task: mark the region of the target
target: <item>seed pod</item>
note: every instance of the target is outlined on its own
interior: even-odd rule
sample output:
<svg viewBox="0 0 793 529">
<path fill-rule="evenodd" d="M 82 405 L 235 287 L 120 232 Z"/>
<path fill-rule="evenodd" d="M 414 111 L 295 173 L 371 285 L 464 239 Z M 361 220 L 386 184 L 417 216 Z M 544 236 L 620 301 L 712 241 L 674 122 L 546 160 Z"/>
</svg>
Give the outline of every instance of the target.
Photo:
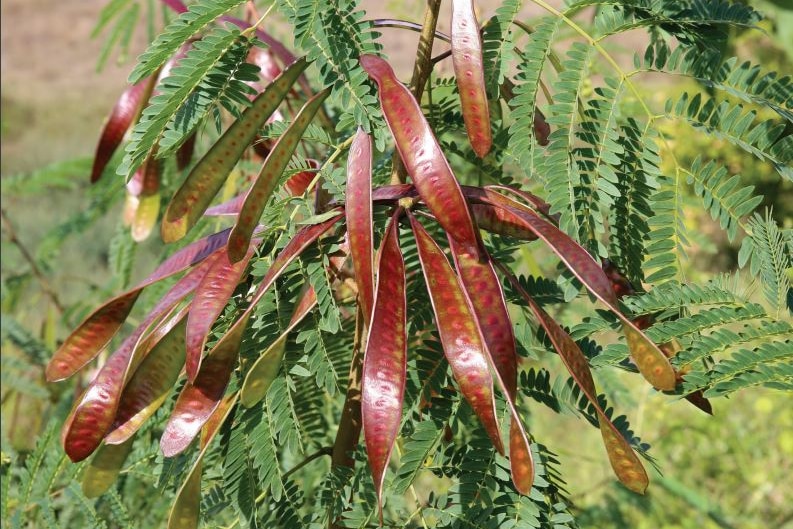
<svg viewBox="0 0 793 529">
<path fill-rule="evenodd" d="M 237 286 L 240 282 L 257 245 L 255 240 L 249 247 L 245 257 L 237 263 L 230 263 L 226 251 L 221 251 L 218 257 L 206 273 L 197 287 L 187 320 L 186 337 L 186 362 L 185 366 L 188 380 L 194 381 L 201 365 L 201 359 L 208 335 L 214 323 L 225 307 Z"/>
<path fill-rule="evenodd" d="M 276 258 L 254 294 L 248 307 L 241 316 L 226 332 L 207 355 L 205 363 L 210 362 L 199 371 L 194 383 L 186 385 L 179 397 L 160 443 L 163 453 L 170 457 L 186 449 L 201 427 L 219 403 L 235 365 L 244 331 L 255 307 L 282 272 L 312 243 L 331 228 L 343 216 L 340 212 L 338 215 L 321 223 L 307 226 L 297 233 Z"/>
<path fill-rule="evenodd" d="M 623 322 L 623 328 L 631 354 L 641 373 L 657 390 L 673 390 L 675 386 L 675 376 L 673 368 L 666 357 L 655 344 L 622 313 L 617 305 L 617 300 L 608 279 L 600 267 L 587 251 L 561 230 L 529 208 L 514 201 L 490 191 L 486 198 L 493 204 L 509 208 L 516 216 L 524 221 L 527 228 L 533 231 L 552 251 L 558 255 L 568 268 L 594 296 L 601 300 Z"/>
<path fill-rule="evenodd" d="M 291 197 L 292 196 L 299 196 L 303 194 L 313 180 L 317 173 L 317 170 L 306 170 L 297 173 L 292 176 L 286 181 L 284 185 Z M 305 160 L 312 169 L 318 169 L 320 166 L 319 161 L 312 159 Z"/>
<path fill-rule="evenodd" d="M 197 133 L 193 132 L 178 149 L 176 153 L 176 162 L 178 171 L 183 171 L 189 166 L 192 160 L 195 148 Z"/>
<path fill-rule="evenodd" d="M 492 142 L 489 111 L 483 69 L 482 43 L 476 18 L 473 7 L 473 0 L 452 0 L 451 31 L 451 46 L 452 58 L 461 104 L 463 116 L 469 140 L 475 153 L 482 158 L 489 152 Z"/>
<path fill-rule="evenodd" d="M 151 341 L 155 343 L 123 389 L 113 427 L 104 439 L 106 444 L 122 444 L 132 437 L 148 418 L 152 416 L 163 403 L 176 382 L 185 362 L 185 336 L 188 307 L 185 307 L 165 325 L 161 325 L 153 332 Z"/>
<path fill-rule="evenodd" d="M 96 498 L 105 493 L 115 482 L 132 448 L 133 437 L 124 443 L 119 445 L 104 444 L 99 449 L 84 472 L 82 478 L 81 487 L 84 495 L 88 498 Z"/>
<path fill-rule="evenodd" d="M 46 369 L 46 377 L 49 382 L 59 381 L 68 378 L 77 372 L 95 357 L 109 342 L 124 322 L 143 288 L 184 270 L 190 266 L 200 262 L 226 243 L 229 230 L 224 230 L 195 242 L 176 252 L 159 266 L 153 273 L 133 288 L 111 299 L 96 309 L 67 337 L 53 356 Z"/>
<path fill-rule="evenodd" d="M 547 122 L 543 113 L 539 109 L 535 109 L 533 121 L 534 134 L 538 144 L 542 146 L 547 146 L 549 143 L 549 138 L 551 131 L 550 126 Z"/>
<path fill-rule="evenodd" d="M 153 75 L 127 88 L 114 106 L 103 128 L 96 150 L 91 173 L 91 183 L 95 183 L 100 179 L 105 168 L 123 139 L 125 134 L 140 113 L 141 105 L 151 91 L 157 75 Z"/>
<path fill-rule="evenodd" d="M 459 249 L 453 239 L 449 238 L 451 251 L 463 287 L 470 301 L 487 349 L 490 353 L 492 361 L 504 384 L 508 398 L 515 402 L 517 387 L 517 357 L 513 329 L 502 290 L 489 256 L 483 262 Z M 512 478 L 517 490 L 523 494 L 530 493 L 533 476 L 530 446 L 513 418 L 510 429 L 510 459 Z"/>
<path fill-rule="evenodd" d="M 399 244 L 398 217 L 401 212 L 398 208 L 387 227 L 378 256 L 378 270 L 373 312 L 368 334 L 363 364 L 361 412 L 366 449 L 376 491 L 380 516 L 382 524 L 382 490 L 385 473 L 399 431 L 406 378 L 406 355 L 407 351 L 405 273 L 404 263 Z"/>
<path fill-rule="evenodd" d="M 486 231 L 500 235 L 531 241 L 538 239 L 533 231 L 526 228 L 523 222 L 508 210 L 487 204 L 472 204 L 471 209 L 478 227 Z"/>
<path fill-rule="evenodd" d="M 252 407 L 264 398 L 270 386 L 277 375 L 284 353 L 288 336 L 313 309 L 317 303 L 316 294 L 313 287 L 309 287 L 301 298 L 296 307 L 289 325 L 283 332 L 258 358 L 251 367 L 246 376 L 240 392 L 240 402 L 246 407 Z"/>
<path fill-rule="evenodd" d="M 149 237 L 156 223 L 160 209 L 160 195 L 158 193 L 151 195 L 141 196 L 135 210 L 135 214 L 131 224 L 131 237 L 136 242 L 143 242 Z"/>
<path fill-rule="evenodd" d="M 373 258 L 373 227 L 371 189 L 372 165 L 371 138 L 359 127 L 350 149 L 347 173 L 348 177 L 347 192 L 346 217 L 352 261 L 359 290 L 360 301 L 367 326 L 371 319 L 374 295 Z"/>
<path fill-rule="evenodd" d="M 593 378 L 585 356 L 578 346 L 566 332 L 534 301 L 508 269 L 499 263 L 499 267 L 519 294 L 524 298 L 544 329 L 574 380 L 596 411 L 602 436 L 612 468 L 621 482 L 632 491 L 643 495 L 648 485 L 649 480 L 641 462 L 629 444 L 606 415 L 599 404 Z"/>
<path fill-rule="evenodd" d="M 253 232 L 270 197 L 294 152 L 300 139 L 324 100 L 330 93 L 329 87 L 311 98 L 303 107 L 284 133 L 279 139 L 263 164 L 260 172 L 251 188 L 247 194 L 236 223 L 230 235 L 228 245 L 228 254 L 231 262 L 237 262 L 245 255 Z"/>
<path fill-rule="evenodd" d="M 296 79 L 308 65 L 304 57 L 291 65 L 259 95 L 243 113 L 241 117 L 233 123 L 195 166 L 171 200 L 162 223 L 162 237 L 165 242 L 173 242 L 183 237 L 202 215 L 229 175 L 239 159 L 265 121 L 277 108 Z"/>
<path fill-rule="evenodd" d="M 417 244 L 418 252 L 435 315 L 436 322 L 444 352 L 462 392 L 479 418 L 497 450 L 503 455 L 504 451 L 496 417 L 493 384 L 482 340 L 477 328 L 474 315 L 468 306 L 459 282 L 443 252 L 415 217 L 409 214 L 411 224 Z"/>
<path fill-rule="evenodd" d="M 188 473 L 187 477 L 177 493 L 168 520 L 168 529 L 197 529 L 199 521 L 201 493 L 201 471 L 203 458 L 210 444 L 223 424 L 231 414 L 237 399 L 236 394 L 223 400 L 207 422 L 202 431 L 200 452 Z"/>
<path fill-rule="evenodd" d="M 152 324 L 171 310 L 180 301 L 195 289 L 208 266 L 212 264 L 211 259 L 190 272 L 175 285 L 155 307 L 145 319 L 109 358 L 78 400 L 62 429 L 62 443 L 67 454 L 73 462 L 77 462 L 86 458 L 97 448 L 114 421 L 122 389 L 129 373 L 134 371 L 141 359 L 144 348 L 143 336 Z"/>
<path fill-rule="evenodd" d="M 387 123 L 394 139 L 397 150 L 422 199 L 444 229 L 456 240 L 474 254 L 478 254 L 478 237 L 465 199 L 455 177 L 415 99 L 408 89 L 397 80 L 390 65 L 382 59 L 373 55 L 362 55 L 360 59 L 361 66 L 378 85 L 380 102 Z"/>
</svg>

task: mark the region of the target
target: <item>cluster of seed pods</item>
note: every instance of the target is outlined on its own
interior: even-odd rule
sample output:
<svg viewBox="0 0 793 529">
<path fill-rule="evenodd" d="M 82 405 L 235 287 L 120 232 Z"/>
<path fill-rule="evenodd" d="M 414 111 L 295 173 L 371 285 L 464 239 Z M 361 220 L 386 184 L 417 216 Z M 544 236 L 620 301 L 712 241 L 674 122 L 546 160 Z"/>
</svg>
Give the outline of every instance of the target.
<svg viewBox="0 0 793 529">
<path fill-rule="evenodd" d="M 632 358 L 642 375 L 658 390 L 673 390 L 678 381 L 664 351 L 643 333 L 648 321 L 628 319 L 619 309 L 618 273 L 602 269 L 586 250 L 558 228 L 544 201 L 522 190 L 503 187 L 461 187 L 414 95 L 397 79 L 389 63 L 375 55 L 361 55 L 360 64 L 376 85 L 384 118 L 412 184 L 372 188 L 372 139 L 360 128 L 351 139 L 348 157 L 346 204 L 331 205 L 328 217 L 302 228 L 276 256 L 242 312 L 209 351 L 204 352 L 211 329 L 244 278 L 262 240 L 254 238 L 262 214 L 306 130 L 331 90 L 312 92 L 304 76 L 309 61 L 296 57 L 265 33 L 260 34 L 285 66 L 268 69 L 268 84 L 193 167 L 171 199 L 160 224 L 163 241 L 177 242 L 206 215 L 234 215 L 234 227 L 201 239 L 176 252 L 141 283 L 104 303 L 85 319 L 55 353 L 46 370 L 48 381 L 62 380 L 77 373 L 101 353 L 123 325 L 144 288 L 179 273 L 186 272 L 106 361 L 75 404 L 63 429 L 62 442 L 71 460 L 80 461 L 96 452 L 82 483 L 87 496 L 98 496 L 112 484 L 140 427 L 161 407 L 181 376 L 186 378 L 159 444 L 168 458 L 181 453 L 200 435 L 200 452 L 177 495 L 168 527 L 195 527 L 198 522 L 202 457 L 237 402 L 249 408 L 262 400 L 279 371 L 288 336 L 317 304 L 316 293 L 309 287 L 301 294 L 288 327 L 251 365 L 239 391 L 227 393 L 245 331 L 255 307 L 291 263 L 309 246 L 345 219 L 349 246 L 330 262 L 339 270 L 349 253 L 366 330 L 361 385 L 361 411 L 364 440 L 382 517 L 382 495 L 386 473 L 401 423 L 408 351 L 405 263 L 400 248 L 400 223 L 409 226 L 416 245 L 444 354 L 463 397 L 470 405 L 498 452 L 509 455 L 513 483 L 518 492 L 529 495 L 535 475 L 529 437 L 518 410 L 517 357 L 513 329 L 497 269 L 509 281 L 548 336 L 579 388 L 595 409 L 607 454 L 617 477 L 631 490 L 644 493 L 649 479 L 637 455 L 601 407 L 586 358 L 567 332 L 537 304 L 508 270 L 490 256 L 481 241 L 479 229 L 528 241 L 542 241 L 593 295 L 621 320 Z M 466 130 L 474 153 L 483 158 L 491 149 L 490 119 L 484 85 L 481 37 L 471 0 L 452 0 L 452 55 Z M 267 148 L 262 166 L 250 189 L 225 204 L 208 207 L 260 130 L 287 97 L 296 97 L 296 82 L 308 99 L 279 139 Z M 100 139 L 91 178 L 96 182 L 151 93 L 154 80 L 145 80 L 127 90 L 113 111 Z M 154 150 L 128 185 L 130 194 L 141 199 L 157 196 L 157 209 L 140 215 L 137 240 L 150 231 L 158 216 L 160 163 Z M 394 207 L 376 256 L 374 251 L 373 206 Z M 289 195 L 303 194 L 316 179 L 312 170 L 297 173 L 283 184 Z M 423 226 L 413 208 L 437 222 L 447 236 L 450 256 Z M 511 419 L 507 451 L 495 412 L 498 392 L 503 396 Z M 546 143 L 550 129 L 539 112 L 534 121 L 539 144 Z M 176 155 L 182 169 L 190 162 L 194 141 L 191 137 Z M 166 4 L 180 12 L 187 8 L 178 0 Z M 224 16 L 226 21 L 245 27 L 245 22 Z"/>
</svg>

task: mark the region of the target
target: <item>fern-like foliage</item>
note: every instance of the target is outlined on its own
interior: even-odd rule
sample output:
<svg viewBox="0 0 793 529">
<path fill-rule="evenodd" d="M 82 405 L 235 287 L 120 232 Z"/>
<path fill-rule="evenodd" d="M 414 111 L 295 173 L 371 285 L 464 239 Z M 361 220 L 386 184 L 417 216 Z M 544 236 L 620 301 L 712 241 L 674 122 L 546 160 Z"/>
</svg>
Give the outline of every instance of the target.
<svg viewBox="0 0 793 529">
<path fill-rule="evenodd" d="M 154 73 L 171 58 L 182 45 L 197 34 L 222 15 L 241 4 L 244 0 L 199 0 L 189 6 L 188 11 L 182 14 L 170 24 L 163 31 L 144 53 L 139 56 L 137 64 L 128 78 L 131 83 L 135 83 Z"/>
<path fill-rule="evenodd" d="M 763 293 L 768 303 L 775 308 L 778 314 L 785 309 L 792 292 L 790 271 L 793 266 L 793 236 L 790 231 L 782 231 L 771 217 L 770 212 L 766 212 L 765 218 L 756 213 L 748 222 L 748 226 L 751 231 L 750 235 L 744 239 L 739 256 L 740 265 L 751 259 L 750 271 L 753 276 L 759 276 L 763 286 Z M 788 308 L 793 314 L 793 308 L 788 304 Z"/>
<path fill-rule="evenodd" d="M 219 103 L 228 108 L 232 105 L 246 102 L 245 96 L 253 91 L 244 81 L 252 79 L 253 72 L 258 70 L 254 65 L 243 65 L 253 40 L 242 36 L 237 29 L 218 29 L 197 42 L 172 70 L 169 76 L 161 81 L 156 88 L 158 94 L 152 97 L 149 105 L 144 110 L 140 120 L 133 129 L 123 161 L 118 170 L 119 174 L 129 176 L 139 167 L 153 149 L 158 156 L 166 154 L 180 145 L 210 111 Z"/>
<path fill-rule="evenodd" d="M 509 74 L 509 66 L 515 60 L 514 47 L 514 31 L 511 26 L 518 15 L 522 4 L 522 0 L 505 0 L 495 12 L 494 16 L 483 26 L 482 37 L 483 59 L 485 66 L 485 84 L 488 95 L 492 99 L 499 94 L 500 87 Z"/>
</svg>

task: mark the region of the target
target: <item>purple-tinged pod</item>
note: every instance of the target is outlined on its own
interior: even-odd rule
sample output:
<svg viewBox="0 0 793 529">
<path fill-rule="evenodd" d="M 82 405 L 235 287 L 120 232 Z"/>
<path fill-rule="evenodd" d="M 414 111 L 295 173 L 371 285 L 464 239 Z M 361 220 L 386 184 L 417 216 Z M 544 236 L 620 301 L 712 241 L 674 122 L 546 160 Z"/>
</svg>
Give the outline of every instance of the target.
<svg viewBox="0 0 793 529">
<path fill-rule="evenodd" d="M 348 158 L 347 177 L 346 218 L 351 256 L 359 292 L 360 301 L 367 324 L 371 319 L 374 293 L 373 250 L 373 219 L 371 190 L 372 168 L 372 150 L 371 139 L 367 133 L 359 128 L 353 140 Z"/>
<path fill-rule="evenodd" d="M 372 318 L 370 323 L 364 356 L 361 387 L 362 395 L 361 403 L 362 425 L 367 455 L 376 491 L 380 516 L 382 523 L 382 489 L 386 470 L 399 432 L 406 379 L 407 329 L 405 269 L 399 242 L 398 217 L 402 211 L 397 210 L 389 223 L 378 253 L 377 280 Z"/>
<path fill-rule="evenodd" d="M 237 399 L 236 395 L 223 400 L 206 423 L 202 431 L 200 451 L 189 471 L 187 477 L 177 492 L 168 520 L 167 529 L 197 529 L 200 517 L 202 460 L 211 442 L 215 437 L 223 424 L 231 414 Z"/>
<path fill-rule="evenodd" d="M 482 159 L 490 151 L 492 140 L 488 102 L 485 86 L 483 63 L 482 44 L 478 25 L 474 11 L 472 0 L 452 0 L 451 29 L 451 46 L 452 58 L 458 90 L 460 95 L 462 112 L 469 140 L 475 153 Z"/>
<path fill-rule="evenodd" d="M 505 207 L 525 222 L 526 227 L 534 232 L 562 261 L 566 266 L 594 296 L 603 302 L 621 321 L 631 355 L 640 372 L 656 389 L 668 391 L 675 388 L 675 373 L 669 361 L 662 351 L 628 318 L 620 310 L 610 282 L 599 265 L 585 249 L 558 228 L 528 207 L 490 190 L 486 198 L 493 204 Z"/>
<path fill-rule="evenodd" d="M 516 290 L 524 299 L 547 334 L 571 375 L 597 413 L 599 426 L 607 453 L 612 467 L 619 480 L 629 489 L 640 494 L 644 493 L 649 483 L 648 476 L 641 462 L 629 444 L 602 409 L 597 399 L 597 394 L 594 382 L 586 357 L 566 331 L 535 302 L 506 267 L 499 265 L 502 271 Z"/>
<path fill-rule="evenodd" d="M 243 259 L 235 263 L 230 262 L 225 251 L 221 251 L 212 266 L 207 271 L 196 289 L 187 320 L 186 337 L 186 362 L 185 366 L 188 380 L 194 381 L 199 371 L 202 356 L 210 330 L 215 322 L 222 312 L 243 276 L 246 270 L 248 262 L 253 255 L 256 248 L 256 240 L 249 247 Z"/>
<path fill-rule="evenodd" d="M 45 372 L 47 380 L 51 382 L 63 380 L 77 372 L 92 360 L 110 341 L 127 318 L 142 289 L 152 284 L 182 271 L 189 267 L 201 262 L 219 248 L 225 245 L 228 237 L 229 230 L 224 230 L 195 242 L 176 252 L 159 266 L 155 271 L 133 288 L 111 299 L 96 309 L 65 339 L 48 364 Z"/>
<path fill-rule="evenodd" d="M 151 92 L 156 76 L 151 76 L 127 88 L 116 103 L 106 121 L 97 145 L 91 173 L 91 183 L 97 182 L 101 177 L 107 165 L 123 139 L 126 132 L 132 125 L 139 113 L 143 102 L 147 97 L 147 93 Z"/>
<path fill-rule="evenodd" d="M 202 368 L 193 384 L 188 383 L 179 398 L 161 439 L 160 445 L 164 454 L 169 457 L 184 451 L 195 437 L 203 424 L 220 402 L 236 363 L 244 331 L 258 303 L 281 274 L 306 248 L 332 227 L 342 218 L 344 214 L 340 213 L 334 217 L 321 223 L 307 226 L 297 233 L 287 245 L 281 250 L 255 292 L 248 307 L 239 318 L 218 341 L 207 355 Z"/>
<path fill-rule="evenodd" d="M 435 315 L 436 322 L 444 352 L 461 391 L 480 420 L 497 450 L 503 454 L 504 450 L 496 417 L 494 389 L 487 356 L 484 345 L 476 324 L 475 316 L 469 307 L 458 279 L 442 250 L 413 215 L 409 215 L 411 224 L 417 245 L 418 253 Z"/>
<path fill-rule="evenodd" d="M 77 462 L 86 458 L 95 451 L 112 425 L 115 419 L 122 390 L 129 374 L 133 372 L 139 364 L 145 351 L 144 336 L 149 328 L 196 288 L 201 278 L 212 261 L 210 260 L 191 271 L 171 288 L 144 320 L 110 357 L 98 372 L 74 406 L 62 430 L 62 443 L 67 454 L 73 462 Z"/>
<path fill-rule="evenodd" d="M 159 326 L 153 333 L 151 340 L 155 344 L 135 371 L 124 388 L 119 404 L 113 427 L 105 438 L 105 444 L 115 444 L 124 443 L 133 436 L 144 423 L 148 419 L 159 409 L 176 382 L 185 364 L 185 332 L 189 307 L 186 307 L 164 325 Z"/>
<path fill-rule="evenodd" d="M 533 231 L 526 228 L 524 223 L 515 215 L 508 210 L 487 204 L 471 204 L 471 210 L 479 228 L 494 234 L 530 241 L 536 240 L 537 238 Z"/>
<path fill-rule="evenodd" d="M 229 175 L 245 150 L 251 143 L 259 130 L 269 116 L 273 114 L 299 75 L 309 65 L 303 57 L 291 65 L 267 87 L 213 145 L 203 157 L 193 168 L 181 186 L 173 196 L 164 216 L 161 227 L 162 237 L 165 242 L 171 242 L 181 239 L 202 215 Z"/>
<path fill-rule="evenodd" d="M 362 67 L 377 84 L 380 102 L 387 123 L 394 139 L 397 150 L 422 199 L 444 229 L 456 240 L 476 255 L 478 249 L 479 239 L 468 206 L 457 181 L 417 101 L 408 89 L 398 81 L 390 65 L 379 57 L 372 55 L 362 55 L 359 60 Z"/>
<path fill-rule="evenodd" d="M 243 258 L 248 248 L 250 239 L 270 197 L 296 149 L 303 134 L 323 102 L 331 92 L 329 88 L 317 94 L 305 104 L 286 130 L 279 139 L 264 162 L 260 171 L 246 197 L 236 223 L 230 235 L 228 245 L 228 254 L 231 261 L 236 262 Z"/>
<path fill-rule="evenodd" d="M 514 402 L 516 398 L 517 382 L 517 356 L 514 333 L 501 286 L 489 256 L 484 260 L 480 260 L 459 249 L 453 239 L 449 238 L 451 251 L 462 285 L 468 296 L 484 340 L 494 365 L 506 389 L 507 397 Z M 519 427 L 513 419 L 510 428 L 510 461 L 512 478 L 517 490 L 523 494 L 529 494 L 533 478 L 533 469 L 531 452 L 527 437 L 523 436 Z"/>
</svg>

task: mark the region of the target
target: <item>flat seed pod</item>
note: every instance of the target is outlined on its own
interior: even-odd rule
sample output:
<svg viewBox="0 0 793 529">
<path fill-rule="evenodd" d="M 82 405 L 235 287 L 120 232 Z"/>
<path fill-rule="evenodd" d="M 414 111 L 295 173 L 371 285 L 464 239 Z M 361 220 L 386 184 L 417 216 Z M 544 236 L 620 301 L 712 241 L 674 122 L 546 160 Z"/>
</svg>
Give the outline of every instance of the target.
<svg viewBox="0 0 793 529">
<path fill-rule="evenodd" d="M 256 305 L 284 270 L 312 243 L 331 228 L 343 216 L 340 214 L 322 223 L 307 226 L 298 232 L 282 250 L 276 258 L 254 294 L 248 307 L 241 316 L 226 332 L 207 355 L 202 368 L 193 384 L 188 383 L 180 395 L 161 439 L 161 449 L 166 456 L 170 457 L 186 449 L 217 405 L 222 397 L 236 363 L 244 331 Z"/>
<path fill-rule="evenodd" d="M 77 462 L 86 458 L 96 449 L 114 422 L 122 390 L 129 373 L 133 372 L 142 358 L 142 338 L 150 326 L 168 312 L 180 301 L 196 288 L 201 278 L 212 261 L 210 260 L 191 271 L 175 285 L 154 308 L 144 320 L 110 357 L 98 372 L 76 403 L 62 430 L 62 443 L 67 454 L 73 462 Z"/>
<path fill-rule="evenodd" d="M 51 382 L 63 380 L 71 376 L 92 360 L 110 341 L 124 322 L 143 288 L 184 270 L 190 266 L 200 262 L 226 243 L 229 230 L 225 230 L 195 242 L 176 252 L 159 266 L 155 271 L 133 288 L 111 299 L 96 309 L 65 339 L 48 364 L 45 372 L 47 380 Z"/>
<path fill-rule="evenodd" d="M 471 204 L 471 210 L 479 228 L 494 234 L 530 241 L 538 239 L 534 232 L 526 228 L 524 223 L 507 209 L 501 208 L 487 204 Z"/>
<path fill-rule="evenodd" d="M 566 234 L 528 207 L 500 195 L 500 198 L 493 196 L 498 194 L 491 191 L 488 197 L 492 204 L 509 208 L 516 216 L 524 221 L 527 228 L 533 231 L 553 252 L 557 254 L 567 267 L 584 285 L 592 294 L 603 302 L 623 322 L 623 328 L 631 354 L 640 372 L 657 390 L 673 390 L 675 386 L 675 373 L 669 361 L 660 349 L 620 311 L 615 294 L 608 279 L 598 264 L 587 251 Z"/>
<path fill-rule="evenodd" d="M 157 221 L 160 209 L 161 198 L 159 194 L 140 196 L 131 225 L 131 236 L 134 241 L 139 242 L 145 241 L 151 233 Z"/>
<path fill-rule="evenodd" d="M 178 149 L 175 156 L 176 160 L 177 170 L 182 171 L 186 169 L 191 163 L 195 149 L 197 133 L 193 132 Z"/>
<path fill-rule="evenodd" d="M 246 198 L 246 193 L 238 195 L 227 201 L 209 208 L 205 211 L 204 216 L 225 216 L 238 215 Z"/>
<path fill-rule="evenodd" d="M 475 153 L 482 158 L 489 152 L 492 142 L 489 111 L 484 79 L 482 45 L 479 28 L 474 11 L 472 0 L 452 0 L 451 29 L 451 48 L 453 65 L 461 102 L 463 116 L 469 140 Z"/>
<path fill-rule="evenodd" d="M 131 126 L 139 113 L 142 103 L 152 88 L 157 76 L 151 76 L 127 88 L 116 103 L 106 121 L 96 148 L 91 175 L 91 183 L 97 182 L 101 177 L 104 170 L 123 139 L 126 132 Z"/>
<path fill-rule="evenodd" d="M 311 159 L 307 159 L 306 161 L 313 170 L 308 170 L 299 172 L 290 177 L 284 184 L 285 187 L 290 196 L 299 196 L 304 193 L 315 177 L 317 173 L 316 169 L 320 168 L 320 164 L 317 160 Z"/>
<path fill-rule="evenodd" d="M 105 493 L 115 482 L 132 448 L 133 436 L 121 445 L 104 444 L 99 448 L 82 475 L 81 487 L 84 495 L 88 498 L 96 498 Z"/>
<path fill-rule="evenodd" d="M 371 321 L 374 293 L 373 250 L 373 220 L 371 190 L 372 166 L 372 151 L 371 138 L 359 127 L 350 148 L 347 170 L 347 198 L 345 210 L 351 256 L 359 292 L 359 297 L 366 323 Z"/>
<path fill-rule="evenodd" d="M 201 471 L 203 458 L 210 444 L 233 409 L 237 399 L 236 394 L 223 400 L 206 423 L 202 431 L 200 452 L 188 473 L 187 477 L 177 493 L 168 520 L 168 529 L 197 529 L 199 521 L 201 494 Z"/>
<path fill-rule="evenodd" d="M 257 245 L 255 240 L 249 247 L 243 259 L 235 263 L 230 262 L 225 251 L 221 251 L 214 263 L 207 271 L 196 289 L 194 297 L 187 320 L 186 339 L 186 345 L 187 349 L 185 366 L 188 380 L 194 381 L 201 365 L 201 360 L 208 336 L 212 326 L 220 315 L 240 282 Z"/>
<path fill-rule="evenodd" d="M 391 456 L 401 420 L 406 374 L 407 338 L 405 274 L 404 262 L 399 245 L 398 218 L 401 210 L 397 210 L 388 225 L 378 255 L 378 269 L 373 312 L 364 355 L 361 386 L 362 390 L 361 411 L 365 445 L 376 491 L 380 516 L 382 523 L 382 490 L 386 469 Z"/>
<path fill-rule="evenodd" d="M 500 266 L 501 269 L 518 293 L 524 298 L 551 340 L 555 348 L 574 380 L 596 411 L 602 436 L 612 468 L 620 481 L 629 489 L 643 495 L 649 483 L 647 474 L 641 462 L 629 444 L 603 411 L 597 399 L 597 394 L 593 378 L 586 358 L 576 343 L 529 295 L 506 267 Z"/>
<path fill-rule="evenodd" d="M 247 249 L 254 230 L 258 223 L 268 201 L 305 131 L 323 102 L 331 92 L 329 88 L 317 94 L 306 103 L 277 142 L 265 161 L 253 185 L 247 194 L 236 223 L 229 237 L 228 248 L 228 254 L 231 261 L 236 262 L 243 258 Z"/>
<path fill-rule="evenodd" d="M 445 355 L 461 391 L 479 418 L 497 450 L 503 454 L 504 450 L 496 417 L 493 382 L 484 345 L 476 324 L 474 315 L 469 307 L 458 279 L 441 249 L 415 217 L 409 214 L 427 287 L 434 311 L 436 323 Z"/>
<path fill-rule="evenodd" d="M 547 146 L 549 143 L 549 138 L 551 131 L 550 127 L 543 113 L 538 109 L 536 109 L 533 119 L 534 134 L 538 144 L 542 146 Z"/>
<path fill-rule="evenodd" d="M 153 333 L 152 340 L 155 344 L 138 367 L 125 387 L 121 396 L 113 428 L 105 438 L 105 444 L 116 444 L 123 443 L 130 439 L 144 423 L 150 417 L 160 408 L 176 382 L 185 362 L 185 336 L 188 307 L 186 307 L 166 324 L 159 327 Z"/>
<path fill-rule="evenodd" d="M 483 262 L 459 249 L 453 239 L 449 238 L 451 250 L 462 285 L 468 296 L 488 351 L 506 389 L 508 398 L 515 402 L 517 386 L 517 355 L 512 324 L 509 315 L 501 286 L 489 256 Z M 533 478 L 533 466 L 530 445 L 513 419 L 510 428 L 510 461 L 512 478 L 517 490 L 523 494 L 529 494 Z"/>
<path fill-rule="evenodd" d="M 465 199 L 454 175 L 416 100 L 408 89 L 398 81 L 390 65 L 382 59 L 373 55 L 362 55 L 360 59 L 361 66 L 378 85 L 378 94 L 383 112 L 401 158 L 422 199 L 444 229 L 456 240 L 475 254 L 478 248 L 478 236 Z"/>
<path fill-rule="evenodd" d="M 270 386 L 277 375 L 285 350 L 286 342 L 289 335 L 311 311 L 317 304 L 316 294 L 313 288 L 309 287 L 301 298 L 296 307 L 289 325 L 277 339 L 261 354 L 251 367 L 246 376 L 240 392 L 240 403 L 246 407 L 252 407 L 264 398 Z"/>
<path fill-rule="evenodd" d="M 277 108 L 297 78 L 307 66 L 306 58 L 301 58 L 291 65 L 261 93 L 233 124 L 223 134 L 191 171 L 179 189 L 173 196 L 161 225 L 162 237 L 165 242 L 173 242 L 183 237 L 202 215 L 229 175 L 244 151 L 250 144 L 265 121 Z"/>
</svg>

